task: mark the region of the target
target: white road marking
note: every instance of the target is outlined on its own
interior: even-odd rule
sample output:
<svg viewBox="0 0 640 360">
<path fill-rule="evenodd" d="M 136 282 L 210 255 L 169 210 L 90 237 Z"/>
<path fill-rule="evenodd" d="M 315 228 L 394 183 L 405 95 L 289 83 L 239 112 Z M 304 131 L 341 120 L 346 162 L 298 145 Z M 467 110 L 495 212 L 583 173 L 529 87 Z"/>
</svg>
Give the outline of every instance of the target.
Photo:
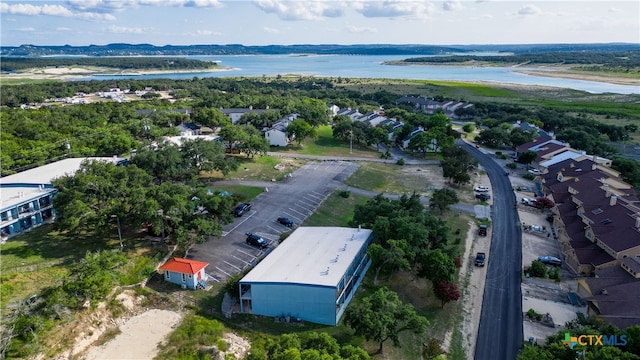
<svg viewBox="0 0 640 360">
<path fill-rule="evenodd" d="M 223 261 L 223 262 L 232 267 L 238 270 L 239 271 L 242 269 L 240 268 L 239 268 L 236 266 L 226 261 Z"/>
</svg>

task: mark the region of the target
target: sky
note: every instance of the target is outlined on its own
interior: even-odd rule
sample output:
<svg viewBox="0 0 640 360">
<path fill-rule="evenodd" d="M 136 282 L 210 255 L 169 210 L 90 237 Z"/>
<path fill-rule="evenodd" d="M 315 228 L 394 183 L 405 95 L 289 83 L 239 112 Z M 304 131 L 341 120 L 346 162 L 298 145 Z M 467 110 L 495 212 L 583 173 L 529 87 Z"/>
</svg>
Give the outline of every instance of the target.
<svg viewBox="0 0 640 360">
<path fill-rule="evenodd" d="M 640 43 L 640 0 L 611 1 L 499 0 L 370 1 L 282 0 L 233 1 L 215 0 L 42 0 L 0 0 L 0 46 L 37 45 L 104 45 L 112 43 L 167 45 L 222 44 L 260 45 L 323 44 L 430 44 L 434 45 L 481 44 L 599 43 L 617 42 Z"/>
</svg>

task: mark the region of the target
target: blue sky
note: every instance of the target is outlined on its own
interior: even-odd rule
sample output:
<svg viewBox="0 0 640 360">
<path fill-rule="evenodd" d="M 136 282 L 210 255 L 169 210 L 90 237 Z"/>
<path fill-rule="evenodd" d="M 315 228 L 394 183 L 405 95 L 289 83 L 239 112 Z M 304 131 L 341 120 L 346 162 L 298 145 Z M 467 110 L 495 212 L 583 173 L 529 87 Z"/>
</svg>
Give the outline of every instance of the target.
<svg viewBox="0 0 640 360">
<path fill-rule="evenodd" d="M 1 43 L 4 47 L 24 44 L 43 45 L 102 45 L 110 43 L 147 43 L 155 45 L 226 44 L 260 45 L 275 44 L 501 44 L 625 42 L 640 43 L 640 0 L 615 1 L 485 0 L 406 1 L 292 1 L 270 0 L 243 1 L 203 0 L 87 0 L 49 1 L 0 0 Z"/>
</svg>

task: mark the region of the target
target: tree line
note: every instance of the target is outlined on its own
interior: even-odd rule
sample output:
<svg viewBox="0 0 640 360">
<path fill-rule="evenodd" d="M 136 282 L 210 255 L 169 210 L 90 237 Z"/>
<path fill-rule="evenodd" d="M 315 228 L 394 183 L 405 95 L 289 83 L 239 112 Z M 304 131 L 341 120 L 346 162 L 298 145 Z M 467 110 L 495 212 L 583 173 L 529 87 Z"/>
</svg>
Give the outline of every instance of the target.
<svg viewBox="0 0 640 360">
<path fill-rule="evenodd" d="M 74 57 L 68 58 L 14 57 L 5 57 L 0 57 L 0 70 L 4 72 L 15 72 L 28 69 L 54 67 L 100 67 L 111 68 L 117 70 L 131 70 L 135 69 L 142 70 L 150 69 L 157 70 L 191 70 L 210 69 L 219 66 L 214 62 L 182 58 L 142 57 Z"/>
</svg>

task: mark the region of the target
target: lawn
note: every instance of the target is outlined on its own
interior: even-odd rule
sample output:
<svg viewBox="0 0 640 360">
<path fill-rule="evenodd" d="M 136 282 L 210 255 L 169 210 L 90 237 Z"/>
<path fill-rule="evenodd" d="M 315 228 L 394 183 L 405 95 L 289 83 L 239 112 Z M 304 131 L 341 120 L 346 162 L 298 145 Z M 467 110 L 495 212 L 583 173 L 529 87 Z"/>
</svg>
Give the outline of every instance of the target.
<svg viewBox="0 0 640 360">
<path fill-rule="evenodd" d="M 71 237 L 53 230 L 51 225 L 44 225 L 13 238 L 0 246 L 1 259 L 0 264 L 0 302 L 6 304 L 38 293 L 44 288 L 57 285 L 65 275 L 70 264 L 84 256 L 87 251 L 94 251 L 106 248 L 113 248 L 119 246 L 116 231 L 107 239 L 98 239 L 84 235 L 79 235 Z"/>
<path fill-rule="evenodd" d="M 365 145 L 359 145 L 354 142 L 350 152 L 350 142 L 343 142 L 333 138 L 331 125 L 323 125 L 316 129 L 317 136 L 315 139 L 309 138 L 305 139 L 299 147 L 297 144 L 290 145 L 285 148 L 271 148 L 272 151 L 303 154 L 306 155 L 351 157 L 359 157 L 378 158 L 381 154 L 372 148 Z"/>
<path fill-rule="evenodd" d="M 352 219 L 355 205 L 360 204 L 364 204 L 369 198 L 365 196 L 353 194 L 350 194 L 348 198 L 342 197 L 337 190 L 329 196 L 312 215 L 305 220 L 302 226 L 348 226 L 349 221 Z"/>
<path fill-rule="evenodd" d="M 424 165 L 416 166 L 408 165 L 402 166 L 394 164 L 380 163 L 362 163 L 356 172 L 345 181 L 347 185 L 375 192 L 402 193 L 424 193 L 430 191 L 435 188 L 441 188 L 444 181 L 441 176 L 441 170 L 439 166 L 435 165 Z"/>
<path fill-rule="evenodd" d="M 202 178 L 212 180 L 234 179 L 264 181 L 279 181 L 283 179 L 285 175 L 293 172 L 303 164 L 303 160 L 283 159 L 270 156 L 258 156 L 254 158 L 247 158 L 243 155 L 236 157 L 241 164 L 238 169 L 224 176 L 221 172 L 215 171 L 209 173 L 203 174 Z"/>
</svg>

